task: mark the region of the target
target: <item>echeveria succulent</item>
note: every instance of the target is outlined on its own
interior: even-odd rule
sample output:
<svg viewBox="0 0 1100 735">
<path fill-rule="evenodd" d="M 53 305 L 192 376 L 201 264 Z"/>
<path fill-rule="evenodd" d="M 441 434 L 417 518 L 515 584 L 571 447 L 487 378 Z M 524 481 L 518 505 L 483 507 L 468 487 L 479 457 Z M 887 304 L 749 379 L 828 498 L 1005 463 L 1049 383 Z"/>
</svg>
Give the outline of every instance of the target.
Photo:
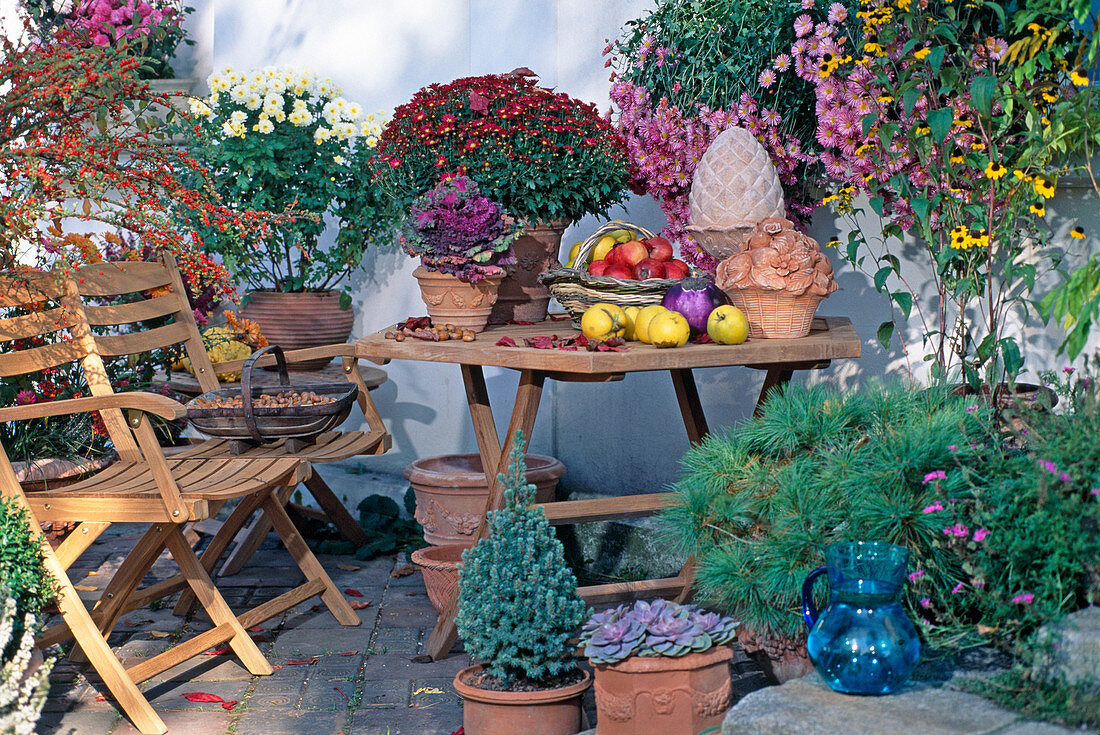
<svg viewBox="0 0 1100 735">
<path fill-rule="evenodd" d="M 623 660 L 633 654 L 641 644 L 647 633 L 646 626 L 630 617 L 623 617 L 601 624 L 592 634 L 585 647 L 585 655 L 594 663 L 612 663 Z"/>
<path fill-rule="evenodd" d="M 585 653 L 594 664 L 610 664 L 619 662 L 631 656 L 679 656 L 702 651 L 730 642 L 736 634 L 737 623 L 725 616 L 700 609 L 692 605 L 682 605 L 662 599 L 651 601 L 638 601 L 632 606 L 621 606 L 594 614 L 582 628 L 581 641 L 585 648 Z"/>
</svg>

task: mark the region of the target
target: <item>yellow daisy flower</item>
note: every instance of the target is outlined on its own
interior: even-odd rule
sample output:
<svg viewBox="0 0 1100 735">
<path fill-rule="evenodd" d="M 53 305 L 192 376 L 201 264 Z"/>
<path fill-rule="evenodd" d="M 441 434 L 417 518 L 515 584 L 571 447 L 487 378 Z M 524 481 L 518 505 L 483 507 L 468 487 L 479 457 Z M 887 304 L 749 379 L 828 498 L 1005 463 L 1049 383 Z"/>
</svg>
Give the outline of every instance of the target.
<svg viewBox="0 0 1100 735">
<path fill-rule="evenodd" d="M 1081 226 L 1076 226 L 1071 230 L 1070 235 L 1072 238 L 1079 239 L 1085 239 L 1085 232 Z"/>
<path fill-rule="evenodd" d="M 1040 203 L 1030 205 L 1029 211 L 1036 215 L 1040 217 L 1045 217 L 1045 206 L 1041 203 Z"/>
<path fill-rule="evenodd" d="M 1089 84 L 1089 80 L 1087 76 L 1076 70 L 1070 73 L 1070 79 L 1075 86 L 1086 86 Z"/>
<path fill-rule="evenodd" d="M 918 50 L 914 52 L 914 56 L 919 60 L 923 60 L 932 53 L 930 48 L 925 47 Z"/>
<path fill-rule="evenodd" d="M 1007 171 L 1006 167 L 999 163 L 995 163 L 991 161 L 984 170 L 986 176 L 992 180 L 997 180 L 1006 175 Z"/>
</svg>

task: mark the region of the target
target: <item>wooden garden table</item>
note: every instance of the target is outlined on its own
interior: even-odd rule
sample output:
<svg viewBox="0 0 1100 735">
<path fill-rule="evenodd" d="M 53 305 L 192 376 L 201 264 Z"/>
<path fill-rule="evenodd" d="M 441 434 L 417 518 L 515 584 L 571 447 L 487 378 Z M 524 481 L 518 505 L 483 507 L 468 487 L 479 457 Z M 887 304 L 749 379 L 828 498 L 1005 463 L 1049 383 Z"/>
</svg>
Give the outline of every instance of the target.
<svg viewBox="0 0 1100 735">
<path fill-rule="evenodd" d="M 832 359 L 860 357 L 862 345 L 848 317 L 816 318 L 807 338 L 783 340 L 750 340 L 741 345 L 691 344 L 675 349 L 659 349 L 632 341 L 627 352 L 595 352 L 524 347 L 524 338 L 555 334 L 563 338 L 575 333 L 568 321 L 545 321 L 537 324 L 491 326 L 472 342 L 454 341 L 433 342 L 408 338 L 401 342 L 383 337 L 393 326 L 359 339 L 357 356 L 381 364 L 397 359 L 460 364 L 482 466 L 491 469 L 487 510 L 502 507 L 503 489 L 496 475 L 505 472 L 517 429 L 530 439 L 545 379 L 597 383 L 621 380 L 626 373 L 667 370 L 670 374 L 689 439 L 694 445 L 709 433 L 692 372 L 694 368 L 740 366 L 767 370 L 756 408 L 771 388 L 789 381 L 794 370 L 824 368 Z M 557 502 L 542 505 L 551 523 L 558 525 L 652 515 L 670 502 L 672 493 L 664 492 L 619 497 Z M 693 565 L 690 559 L 676 577 L 582 587 L 577 591 L 591 605 L 644 595 L 686 597 L 694 580 Z M 494 366 L 519 370 L 520 376 L 509 427 L 502 443 L 495 427 L 482 366 Z M 440 616 L 425 648 L 433 660 L 447 656 L 456 639 L 455 618 L 457 599 L 452 599 Z M 511 337 L 519 347 L 496 346 L 501 337 Z M 488 525 L 482 522 L 475 540 L 487 535 Z"/>
</svg>

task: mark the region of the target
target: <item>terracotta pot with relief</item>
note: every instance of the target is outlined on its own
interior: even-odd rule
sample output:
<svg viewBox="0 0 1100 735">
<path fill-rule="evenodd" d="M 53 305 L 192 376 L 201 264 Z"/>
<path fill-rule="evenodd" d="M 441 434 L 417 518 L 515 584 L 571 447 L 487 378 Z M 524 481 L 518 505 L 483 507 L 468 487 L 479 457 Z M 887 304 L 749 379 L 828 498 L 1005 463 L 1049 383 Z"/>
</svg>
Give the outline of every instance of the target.
<svg viewBox="0 0 1100 735">
<path fill-rule="evenodd" d="M 738 630 L 738 642 L 746 654 L 756 662 L 770 679 L 779 684 L 801 677 L 814 671 L 814 667 L 809 657 L 806 647 L 806 632 L 793 636 L 776 637 L 762 634 L 743 627 Z"/>
<path fill-rule="evenodd" d="M 729 669 L 732 650 L 729 646 L 718 646 L 707 651 L 675 657 L 659 656 L 632 656 L 618 663 L 596 665 L 594 685 L 597 713 L 596 735 L 634 735 L 653 732 L 662 735 L 695 735 L 705 728 L 720 725 L 732 701 L 732 682 Z"/>
<path fill-rule="evenodd" d="M 247 302 L 240 310 L 240 316 L 258 323 L 262 333 L 269 343 L 277 345 L 287 351 L 348 342 L 353 326 L 355 312 L 350 308 L 342 308 L 340 291 L 305 292 L 289 293 L 262 290 L 249 292 Z M 291 363 L 288 367 L 293 371 L 313 371 L 323 369 L 332 358 Z"/>
<path fill-rule="evenodd" d="M 558 257 L 563 233 L 569 223 L 563 220 L 548 222 L 539 222 L 523 226 L 522 234 L 513 242 L 512 248 L 516 261 L 514 265 L 505 266 L 506 275 L 500 286 L 499 295 L 490 319 L 495 322 L 523 321 L 538 322 L 546 319 L 551 295 L 549 290 L 539 279 L 539 274 L 561 267 Z"/>
<path fill-rule="evenodd" d="M 526 691 L 494 691 L 473 686 L 470 680 L 475 680 L 484 666 L 480 664 L 460 670 L 454 680 L 455 691 L 463 698 L 463 725 L 466 735 L 574 735 L 581 730 L 581 701 L 583 694 L 592 684 L 592 675 L 585 670 L 579 682 L 561 688 Z"/>
<path fill-rule="evenodd" d="M 489 488 L 479 454 L 465 454 L 429 457 L 415 461 L 406 468 L 404 475 L 413 488 L 416 498 L 416 519 L 423 527 L 425 541 L 434 546 L 453 545 L 468 547 L 473 545 L 474 537 L 483 517 Z M 559 479 L 565 472 L 564 464 L 552 457 L 529 453 L 525 459 L 527 469 L 526 480 L 536 486 L 536 502 L 542 503 L 552 500 Z"/>
<path fill-rule="evenodd" d="M 481 332 L 486 328 L 494 304 L 498 301 L 498 290 L 503 276 L 484 276 L 474 284 L 450 274 L 430 270 L 420 265 L 412 272 L 418 281 L 423 301 L 434 325 L 452 324 L 458 328 Z"/>
</svg>

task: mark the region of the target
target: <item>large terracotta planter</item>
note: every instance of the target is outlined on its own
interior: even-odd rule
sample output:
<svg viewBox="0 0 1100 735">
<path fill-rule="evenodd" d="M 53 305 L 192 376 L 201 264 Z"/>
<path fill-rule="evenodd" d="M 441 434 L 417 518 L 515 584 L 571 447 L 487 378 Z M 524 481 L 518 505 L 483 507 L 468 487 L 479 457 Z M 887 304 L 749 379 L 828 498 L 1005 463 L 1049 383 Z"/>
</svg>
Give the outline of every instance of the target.
<svg viewBox="0 0 1100 735">
<path fill-rule="evenodd" d="M 517 264 L 505 267 L 506 275 L 500 286 L 499 295 L 490 318 L 495 322 L 523 321 L 538 322 L 546 320 L 551 293 L 538 277 L 541 273 L 561 267 L 558 257 L 563 232 L 568 225 L 568 221 L 560 220 L 547 223 L 539 222 L 524 226 L 524 232 L 512 245 Z"/>
<path fill-rule="evenodd" d="M 581 719 L 581 697 L 592 683 L 592 675 L 586 671 L 581 682 L 562 688 L 527 692 L 496 692 L 477 688 L 466 683 L 467 677 L 480 671 L 484 667 L 480 664 L 460 670 L 454 680 L 454 687 L 463 700 L 463 726 L 466 735 L 574 735 L 580 731 Z"/>
<path fill-rule="evenodd" d="M 429 457 L 415 461 L 405 469 L 404 476 L 409 480 L 416 496 L 416 518 L 423 528 L 425 541 L 433 545 L 456 545 L 468 547 L 473 545 L 474 536 L 483 517 L 488 493 L 488 484 L 478 453 Z M 529 453 L 526 457 L 526 481 L 536 486 L 536 503 L 552 501 L 558 480 L 565 472 L 564 464 L 552 457 Z"/>
<path fill-rule="evenodd" d="M 729 669 L 732 650 L 729 646 L 721 646 L 702 653 L 694 653 L 679 657 L 631 657 L 617 664 L 595 666 L 595 681 L 594 688 L 597 711 L 596 735 L 639 735 L 646 732 L 664 735 L 695 735 L 705 728 L 720 725 L 732 701 L 732 682 Z"/>
<path fill-rule="evenodd" d="M 456 327 L 480 332 L 485 329 L 494 305 L 498 299 L 498 292 L 503 276 L 488 276 L 475 283 L 464 281 L 451 274 L 431 271 L 419 265 L 413 272 L 419 283 L 420 291 L 428 313 L 435 325 L 452 324 Z"/>
<path fill-rule="evenodd" d="M 741 625 L 738 630 L 738 642 L 747 655 L 759 665 L 769 679 L 778 684 L 800 677 L 815 671 L 806 649 L 806 632 L 792 638 L 779 638 L 760 634 Z"/>
<path fill-rule="evenodd" d="M 285 293 L 269 291 L 250 291 L 248 301 L 240 310 L 240 316 L 257 322 L 267 342 L 280 346 L 286 351 L 348 342 L 354 321 L 354 310 L 340 308 L 340 291 Z M 331 357 L 289 364 L 289 370 L 312 371 L 321 369 L 330 362 Z"/>
</svg>

